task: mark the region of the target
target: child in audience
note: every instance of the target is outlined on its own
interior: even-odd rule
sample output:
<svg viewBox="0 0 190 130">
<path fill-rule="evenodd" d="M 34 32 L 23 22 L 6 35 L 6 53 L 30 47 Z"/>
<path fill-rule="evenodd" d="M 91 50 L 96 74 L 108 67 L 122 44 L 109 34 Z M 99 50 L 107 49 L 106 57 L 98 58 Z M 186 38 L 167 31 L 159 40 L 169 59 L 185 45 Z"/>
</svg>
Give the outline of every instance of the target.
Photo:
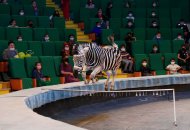
<svg viewBox="0 0 190 130">
<path fill-rule="evenodd" d="M 36 79 L 37 85 L 38 87 L 43 86 L 51 85 L 51 82 L 45 78 L 42 72 L 42 66 L 40 62 L 36 62 L 35 65 L 35 66 L 32 72 L 32 77 Z"/>
<path fill-rule="evenodd" d="M 61 74 L 65 76 L 65 83 L 78 82 L 79 82 L 79 79 L 75 78 L 73 73 L 73 69 L 71 65 L 70 66 L 69 61 L 67 57 L 64 57 L 60 68 L 61 68 L 60 71 L 61 69 Z"/>
<path fill-rule="evenodd" d="M 9 26 L 8 27 L 14 28 L 18 28 L 17 23 L 16 25 L 16 21 L 17 20 L 13 19 L 9 22 Z"/>
<path fill-rule="evenodd" d="M 6 60 L 11 59 L 9 58 L 14 58 L 18 53 L 16 49 L 15 48 L 14 42 L 13 41 L 9 41 L 8 46 L 8 48 L 4 50 L 3 55 L 3 59 Z"/>
<path fill-rule="evenodd" d="M 170 63 L 172 64 L 169 64 L 166 68 L 166 70 L 168 70 L 170 74 L 178 74 L 178 70 L 182 69 L 181 68 L 180 66 L 175 63 L 175 59 L 173 58 L 172 58 Z"/>
<path fill-rule="evenodd" d="M 151 71 L 149 67 L 146 59 L 144 59 L 143 61 L 142 59 L 142 64 L 140 68 L 140 69 L 142 76 L 151 76 L 151 74 L 152 76 Z"/>
</svg>

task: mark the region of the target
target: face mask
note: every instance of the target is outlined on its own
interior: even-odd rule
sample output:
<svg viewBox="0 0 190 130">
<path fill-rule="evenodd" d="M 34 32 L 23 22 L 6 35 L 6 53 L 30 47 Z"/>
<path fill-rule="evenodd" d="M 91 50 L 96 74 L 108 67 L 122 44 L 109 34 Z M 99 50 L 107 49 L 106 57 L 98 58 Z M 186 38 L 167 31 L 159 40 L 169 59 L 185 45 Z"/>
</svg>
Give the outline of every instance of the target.
<svg viewBox="0 0 190 130">
<path fill-rule="evenodd" d="M 65 47 L 65 50 L 68 51 L 69 49 L 69 47 Z"/>
<path fill-rule="evenodd" d="M 102 26 L 98 25 L 96 26 L 99 28 Z"/>
<path fill-rule="evenodd" d="M 125 48 L 121 48 L 121 51 L 125 51 Z"/>
<path fill-rule="evenodd" d="M 37 65 L 36 69 L 37 68 L 39 71 L 41 69 L 41 65 Z"/>
<path fill-rule="evenodd" d="M 130 12 L 129 15 L 130 17 L 133 16 Z"/>
<path fill-rule="evenodd" d="M 22 41 L 22 38 L 18 38 L 18 41 Z"/>
<path fill-rule="evenodd" d="M 145 62 L 143 62 L 142 65 L 145 66 L 148 64 Z"/>
<path fill-rule="evenodd" d="M 24 14 L 24 12 L 20 12 L 20 15 L 23 16 Z"/>
<path fill-rule="evenodd" d="M 74 41 L 74 37 L 71 37 L 70 40 L 73 41 Z"/>
<path fill-rule="evenodd" d="M 157 51 L 159 49 L 155 47 L 155 48 L 152 49 L 155 51 Z"/>
<path fill-rule="evenodd" d="M 45 41 L 49 41 L 49 37 L 45 37 Z"/>
<path fill-rule="evenodd" d="M 178 39 L 182 39 L 182 37 L 180 36 L 178 36 Z"/>
<path fill-rule="evenodd" d="M 160 39 L 161 37 L 162 36 L 157 36 L 157 39 Z"/>
<path fill-rule="evenodd" d="M 171 62 L 172 65 L 176 64 L 174 63 L 176 62 Z"/>
<path fill-rule="evenodd" d="M 14 51 L 16 49 L 14 48 L 10 48 L 11 51 Z"/>
<path fill-rule="evenodd" d="M 155 27 L 158 25 L 155 23 L 152 24 L 154 28 Z"/>
</svg>

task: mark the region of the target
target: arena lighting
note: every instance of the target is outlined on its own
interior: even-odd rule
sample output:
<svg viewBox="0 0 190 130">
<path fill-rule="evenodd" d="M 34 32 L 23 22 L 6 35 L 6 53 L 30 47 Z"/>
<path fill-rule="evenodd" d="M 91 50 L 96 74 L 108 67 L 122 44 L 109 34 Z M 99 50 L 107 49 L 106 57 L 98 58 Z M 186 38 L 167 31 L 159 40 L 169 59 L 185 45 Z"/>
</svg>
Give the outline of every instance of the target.
<svg viewBox="0 0 190 130">
<path fill-rule="evenodd" d="M 106 91 L 90 90 L 81 90 L 65 89 L 43 89 L 42 87 L 42 90 L 46 90 L 59 91 L 66 91 L 70 93 L 68 94 L 75 96 L 73 95 L 77 96 L 74 93 L 81 93 L 78 96 L 80 95 L 81 96 L 90 94 L 89 95 L 91 96 L 96 93 L 101 93 L 106 94 L 106 97 L 110 92 L 110 96 L 114 96 L 115 95 L 114 93 L 118 94 L 117 93 L 121 94 L 125 93 L 126 95 L 130 93 L 136 93 L 136 96 L 143 96 L 147 94 L 147 92 L 152 92 L 153 96 L 158 95 L 159 95 L 158 92 L 160 92 L 161 93 L 162 91 L 164 96 L 166 92 L 169 93 L 169 91 L 172 91 L 173 99 L 173 107 L 174 125 L 177 126 L 176 108 L 175 90 L 173 89 L 157 89 L 141 90 L 128 90 L 112 91 Z"/>
</svg>

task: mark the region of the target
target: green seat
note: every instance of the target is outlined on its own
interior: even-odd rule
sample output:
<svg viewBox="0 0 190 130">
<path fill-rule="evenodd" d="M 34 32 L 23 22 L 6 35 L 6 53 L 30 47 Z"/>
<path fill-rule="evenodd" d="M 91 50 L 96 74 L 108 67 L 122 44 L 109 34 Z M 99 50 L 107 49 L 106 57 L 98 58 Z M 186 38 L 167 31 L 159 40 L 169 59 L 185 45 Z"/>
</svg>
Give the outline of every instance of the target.
<svg viewBox="0 0 190 130">
<path fill-rule="evenodd" d="M 50 38 L 50 41 L 59 41 L 59 30 L 56 28 L 47 28 L 46 31 L 48 34 Z"/>
<path fill-rule="evenodd" d="M 157 29 L 151 28 L 147 28 L 146 31 L 146 40 L 152 40 L 154 36 L 155 36 L 158 31 Z"/>
<path fill-rule="evenodd" d="M 27 23 L 30 19 L 33 23 L 33 26 L 36 27 L 38 27 L 38 23 L 37 18 L 36 16 L 25 16 L 25 21 L 27 26 Z"/>
<path fill-rule="evenodd" d="M 146 26 L 146 19 L 144 18 L 136 18 L 135 21 L 135 28 L 145 28 Z"/>
<path fill-rule="evenodd" d="M 172 40 L 173 40 L 178 37 L 176 36 L 180 33 L 182 36 L 183 34 L 183 30 L 181 29 L 176 28 L 172 28 Z"/>
<path fill-rule="evenodd" d="M 62 41 L 66 40 L 65 39 L 65 29 L 58 29 L 59 33 L 59 39 Z"/>
<path fill-rule="evenodd" d="M 26 42 L 20 42 L 16 41 L 15 44 L 15 48 L 16 48 L 18 52 L 24 52 L 25 53 L 28 49 L 28 43 Z"/>
<path fill-rule="evenodd" d="M 164 65 L 165 67 L 170 64 L 171 59 L 174 58 L 176 62 L 178 61 L 177 54 L 178 53 L 165 53 L 164 56 Z"/>
<path fill-rule="evenodd" d="M 117 44 L 119 48 L 123 45 L 126 45 L 125 41 L 121 41 L 123 40 L 119 41 L 115 41 L 116 45 Z"/>
<path fill-rule="evenodd" d="M 134 11 L 136 18 L 144 18 L 146 17 L 146 9 L 144 8 L 136 8 L 135 13 Z M 138 20 L 139 19 L 137 19 L 137 20 Z"/>
<path fill-rule="evenodd" d="M 151 69 L 152 70 L 156 71 L 156 75 L 162 75 L 167 73 L 164 71 L 164 70 L 162 58 L 162 54 L 150 54 L 149 57 L 150 61 L 150 65 Z"/>
<path fill-rule="evenodd" d="M 34 40 L 37 41 L 42 41 L 46 33 L 46 29 L 44 28 L 35 28 L 33 29 L 34 35 Z"/>
<path fill-rule="evenodd" d="M 136 41 L 132 43 L 132 55 L 134 56 L 136 54 L 144 54 L 145 53 L 144 48 L 144 41 Z"/>
<path fill-rule="evenodd" d="M 69 56 L 68 58 L 69 60 L 69 64 L 73 66 L 74 66 L 73 56 Z"/>
<path fill-rule="evenodd" d="M 181 47 L 184 43 L 184 41 L 182 40 L 174 40 L 172 41 L 173 53 L 178 53 L 179 49 L 181 49 Z"/>
<path fill-rule="evenodd" d="M 11 14 L 14 15 L 19 15 L 19 12 L 22 8 L 23 10 L 23 5 L 11 5 Z"/>
<path fill-rule="evenodd" d="M 76 30 L 74 29 L 66 29 L 65 32 L 65 39 L 68 39 L 69 38 L 69 34 L 70 36 L 71 34 L 75 36 L 75 40 L 77 41 L 77 39 Z"/>
<path fill-rule="evenodd" d="M 4 40 L 1 40 L 0 43 L 0 55 L 1 53 L 0 57 L 0 61 L 4 60 L 3 59 L 2 55 L 4 50 L 7 49 L 8 45 L 8 41 Z"/>
<path fill-rule="evenodd" d="M 146 40 L 145 43 L 145 52 L 146 54 L 150 54 L 152 50 L 153 46 L 154 45 L 158 43 L 156 43 L 152 40 Z"/>
<path fill-rule="evenodd" d="M 33 56 L 42 56 L 42 46 L 41 42 L 36 42 L 38 41 L 34 42 L 30 41 L 29 43 L 28 41 L 29 49 L 32 50 L 34 52 Z"/>
<path fill-rule="evenodd" d="M 121 18 L 122 14 L 122 12 L 121 8 L 115 8 L 115 7 L 111 9 L 111 18 Z"/>
<path fill-rule="evenodd" d="M 135 28 L 134 30 L 134 34 L 137 40 L 145 40 L 146 38 L 146 34 L 145 36 L 146 32 L 145 28 Z"/>
<path fill-rule="evenodd" d="M 10 19 L 10 15 L 6 14 L 0 14 L 0 18 L 1 22 L 0 21 L 0 26 L 4 26 L 2 27 L 8 26 L 11 18 Z"/>
<path fill-rule="evenodd" d="M 108 40 L 108 36 L 109 36 L 113 34 L 113 30 L 111 29 L 102 29 L 101 37 L 102 45 L 109 45 L 110 43 Z"/>
<path fill-rule="evenodd" d="M 24 11 L 26 16 L 34 16 L 34 11 L 32 5 L 24 5 Z"/>
<path fill-rule="evenodd" d="M 38 24 L 40 28 L 49 28 L 50 26 L 50 21 L 48 16 L 39 16 L 38 19 Z"/>
<path fill-rule="evenodd" d="M 170 28 L 171 27 L 171 23 L 170 18 L 161 18 L 159 19 L 160 23 L 160 28 Z"/>
<path fill-rule="evenodd" d="M 181 9 L 179 8 L 172 8 L 171 11 L 171 18 L 172 22 L 171 20 L 172 24 L 172 27 L 175 28 L 177 24 L 178 21 L 182 18 L 181 15 Z"/>
<path fill-rule="evenodd" d="M 160 49 L 160 53 L 171 53 L 172 52 L 171 41 L 169 40 L 162 40 L 161 42 L 160 40 L 159 49 Z"/>
<path fill-rule="evenodd" d="M 43 70 L 42 71 L 45 77 L 46 76 L 47 76 L 51 78 L 51 81 L 52 85 L 59 84 L 60 82 L 60 81 L 59 77 L 57 77 L 55 68 L 54 61 L 53 57 L 49 56 L 40 56 L 39 58 L 41 63 L 42 63 Z"/>
<path fill-rule="evenodd" d="M 32 78 L 32 72 L 35 67 L 35 63 L 38 62 L 39 62 L 39 58 L 37 56 L 33 56 L 31 57 L 25 58 L 25 64 L 27 75 L 28 77 Z"/>
<path fill-rule="evenodd" d="M 95 16 L 97 12 L 97 8 L 92 9 L 82 8 L 84 7 L 80 8 L 80 20 L 82 21 L 90 18 Z"/>
<path fill-rule="evenodd" d="M 119 40 L 119 34 L 121 26 L 121 19 L 119 18 L 111 18 L 110 21 L 110 28 L 113 30 L 114 34 L 116 40 Z"/>
<path fill-rule="evenodd" d="M 148 60 L 148 56 L 145 54 L 136 54 L 134 55 L 135 65 L 135 71 L 140 71 L 140 69 L 142 61 L 143 60 L 145 59 Z"/>
<path fill-rule="evenodd" d="M 63 48 L 64 42 L 65 41 L 56 41 L 55 43 L 54 41 L 55 47 L 56 52 L 55 50 L 56 56 L 59 56 L 63 54 L 61 53 Z"/>
<path fill-rule="evenodd" d="M 24 16 L 14 15 L 13 14 L 12 19 L 15 19 L 17 24 L 17 26 L 21 27 L 25 27 L 26 26 L 25 23 L 25 17 Z"/>
<path fill-rule="evenodd" d="M 4 40 L 5 38 L 5 28 L 1 27 L 0 28 L 0 40 Z"/>
<path fill-rule="evenodd" d="M 20 28 L 20 32 L 22 36 L 24 42 L 25 41 L 32 41 L 33 39 L 33 32 L 31 28 Z"/>
<path fill-rule="evenodd" d="M 10 14 L 10 6 L 7 4 L 0 4 L 0 14 Z"/>
<path fill-rule="evenodd" d="M 9 40 L 17 40 L 17 38 L 19 35 L 19 28 L 6 28 L 6 38 Z"/>
<path fill-rule="evenodd" d="M 62 57 L 60 56 L 55 56 L 53 57 L 54 61 L 54 62 L 56 73 L 57 76 L 60 76 L 61 72 L 60 74 L 60 66 L 62 62 Z"/>
<path fill-rule="evenodd" d="M 120 28 L 120 40 L 125 40 L 126 35 L 130 32 L 132 32 L 130 29 Z"/>
<path fill-rule="evenodd" d="M 53 8 L 55 7 L 45 7 L 44 9 L 44 13 L 46 16 L 50 16 L 53 15 L 55 9 Z"/>
<path fill-rule="evenodd" d="M 57 28 L 61 29 L 65 29 L 65 19 L 62 17 L 55 17 L 54 20 L 54 27 Z"/>
<path fill-rule="evenodd" d="M 42 42 L 43 56 L 55 56 L 55 46 L 54 42 Z"/>
<path fill-rule="evenodd" d="M 24 59 L 19 59 L 11 58 L 13 59 L 9 59 L 9 69 L 11 74 L 11 78 L 15 78 L 18 79 L 16 78 L 22 79 L 22 88 L 25 89 L 32 88 L 32 79 L 27 77 L 27 74 L 25 68 Z"/>
<path fill-rule="evenodd" d="M 158 30 L 160 31 L 163 38 L 163 39 L 170 40 L 172 38 L 171 33 L 171 29 L 169 28 L 162 28 Z"/>
<path fill-rule="evenodd" d="M 81 3 L 80 5 L 81 1 L 75 0 L 70 0 L 70 3 L 73 3 L 71 4 L 70 5 L 70 10 L 73 16 L 73 20 L 77 22 L 79 22 L 80 15 L 80 11 Z"/>
<path fill-rule="evenodd" d="M 170 18 L 170 9 L 168 8 L 159 8 L 159 18 Z"/>
<path fill-rule="evenodd" d="M 167 0 L 159 0 L 159 4 L 160 8 L 158 9 L 162 10 L 160 9 L 170 8 L 170 6 L 173 1 Z M 167 11 L 166 9 L 165 11 Z"/>
<path fill-rule="evenodd" d="M 89 30 L 87 31 L 92 31 L 95 26 L 96 26 L 96 22 L 100 22 L 100 19 L 98 18 L 90 18 L 89 21 L 90 19 L 90 24 L 88 20 L 87 19 L 87 23 L 89 23 Z M 85 23 L 85 25 L 86 25 L 86 24 Z M 85 26 L 85 28 L 86 28 L 86 27 Z"/>
</svg>

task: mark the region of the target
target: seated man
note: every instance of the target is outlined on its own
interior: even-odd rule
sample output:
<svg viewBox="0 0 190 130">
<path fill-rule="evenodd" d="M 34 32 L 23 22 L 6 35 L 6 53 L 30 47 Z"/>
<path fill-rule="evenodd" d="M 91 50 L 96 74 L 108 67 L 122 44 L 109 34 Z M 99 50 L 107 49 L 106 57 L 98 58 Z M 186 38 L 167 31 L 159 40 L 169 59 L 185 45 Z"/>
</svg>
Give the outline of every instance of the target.
<svg viewBox="0 0 190 130">
<path fill-rule="evenodd" d="M 182 69 L 181 68 L 180 66 L 175 63 L 175 59 L 173 57 L 171 60 L 171 64 L 169 64 L 166 68 L 166 70 L 168 70 L 170 74 L 178 74 L 178 70 Z"/>
<path fill-rule="evenodd" d="M 151 54 L 155 54 L 160 53 L 157 45 L 156 44 L 154 45 L 153 46 L 151 53 Z"/>
<path fill-rule="evenodd" d="M 8 46 L 8 48 L 4 50 L 3 54 L 3 58 L 4 60 L 8 60 L 10 58 L 14 58 L 18 53 L 16 49 L 15 48 L 14 42 L 13 41 L 9 41 Z"/>
<path fill-rule="evenodd" d="M 147 60 L 145 58 L 143 61 L 142 59 L 142 64 L 140 68 L 140 73 L 141 71 L 142 76 L 151 76 L 151 74 L 152 76 L 151 71 L 148 65 L 147 64 Z"/>
</svg>

